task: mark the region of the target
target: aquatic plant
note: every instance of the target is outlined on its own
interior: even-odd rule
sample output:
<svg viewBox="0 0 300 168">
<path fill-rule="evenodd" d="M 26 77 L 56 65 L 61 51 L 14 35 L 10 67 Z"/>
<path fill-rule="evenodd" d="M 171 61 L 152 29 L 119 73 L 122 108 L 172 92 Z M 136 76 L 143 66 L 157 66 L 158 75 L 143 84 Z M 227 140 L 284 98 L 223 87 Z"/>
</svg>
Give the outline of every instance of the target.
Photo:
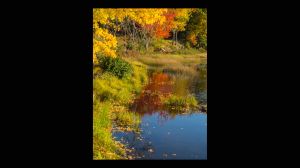
<svg viewBox="0 0 300 168">
<path fill-rule="evenodd" d="M 164 103 L 165 107 L 172 111 L 172 110 L 179 111 L 187 111 L 187 110 L 199 108 L 198 102 L 195 96 L 191 95 L 185 96 L 180 96 L 172 95 L 168 97 L 164 100 Z"/>
</svg>

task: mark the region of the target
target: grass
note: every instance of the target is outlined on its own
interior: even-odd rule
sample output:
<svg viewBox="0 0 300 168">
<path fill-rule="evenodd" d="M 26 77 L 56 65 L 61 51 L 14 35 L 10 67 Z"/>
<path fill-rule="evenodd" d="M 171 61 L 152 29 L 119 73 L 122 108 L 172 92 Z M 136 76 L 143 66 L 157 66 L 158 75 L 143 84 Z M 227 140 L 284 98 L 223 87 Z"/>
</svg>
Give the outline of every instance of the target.
<svg viewBox="0 0 300 168">
<path fill-rule="evenodd" d="M 171 111 L 185 111 L 197 108 L 199 108 L 198 102 L 194 96 L 193 95 L 189 95 L 184 97 L 180 96 L 172 95 L 171 96 L 165 99 L 164 102 L 165 107 L 166 107 Z"/>
<path fill-rule="evenodd" d="M 199 52 L 196 54 L 189 54 L 185 55 L 175 54 L 157 54 L 143 55 L 139 57 L 133 58 L 129 58 L 129 59 L 138 61 L 148 66 L 149 69 L 154 69 L 160 71 L 179 74 L 192 75 L 197 74 L 197 66 L 200 64 L 206 64 L 205 59 L 206 61 L 206 53 L 199 53 Z"/>
<path fill-rule="evenodd" d="M 115 101 L 121 104 L 125 105 L 131 102 L 132 100 L 132 95 L 140 93 L 143 86 L 148 80 L 146 67 L 140 63 L 136 62 L 132 62 L 133 68 L 133 72 L 132 76 L 128 78 L 120 79 L 112 74 L 110 73 L 104 73 L 100 75 L 100 77 L 95 78 L 93 81 L 94 92 L 96 97 L 101 101 Z"/>
<path fill-rule="evenodd" d="M 93 157 L 95 160 L 106 159 L 120 159 L 126 156 L 122 145 L 119 143 L 113 140 L 112 136 L 110 132 L 112 125 L 110 117 L 110 112 L 111 104 L 109 103 L 101 103 L 97 101 L 96 100 L 94 104 L 93 117 L 94 117 L 93 122 Z"/>
<path fill-rule="evenodd" d="M 132 112 L 128 111 L 128 109 L 123 106 L 115 106 L 113 111 L 112 114 L 112 118 L 114 122 L 115 126 L 115 127 L 117 130 L 126 131 L 130 131 L 135 130 L 133 131 L 139 132 L 139 125 L 141 122 L 141 117 L 139 114 Z"/>
<path fill-rule="evenodd" d="M 126 50 L 125 48 L 126 44 L 125 39 L 124 37 L 118 37 L 118 44 L 117 51 L 118 55 L 122 56 L 131 57 L 138 57 L 141 55 L 149 55 L 156 54 L 171 55 L 192 55 L 202 53 L 206 53 L 206 49 L 198 49 L 187 47 L 186 47 L 179 42 L 175 45 L 174 45 L 172 40 L 158 39 L 153 39 L 149 46 L 148 50 L 146 50 L 145 45 L 137 41 L 135 43 L 131 43 L 130 47 Z"/>
<path fill-rule="evenodd" d="M 131 91 L 132 87 L 128 82 L 124 82 L 124 80 L 119 79 L 113 75 L 109 73 L 104 73 L 101 77 L 94 79 L 94 91 L 96 95 L 95 96 L 101 101 L 112 101 L 114 100 L 120 102 L 121 104 L 125 104 L 130 101 L 132 95 Z"/>
<path fill-rule="evenodd" d="M 132 61 L 131 63 L 133 66 L 133 70 L 134 72 L 131 79 L 130 80 L 130 84 L 131 82 L 133 89 L 133 93 L 138 94 L 142 91 L 142 87 L 147 83 L 148 83 L 147 67 L 143 64 L 139 62 L 135 61 Z"/>
<path fill-rule="evenodd" d="M 98 67 L 94 67 L 93 94 L 93 154 L 94 160 L 111 159 L 127 159 L 131 156 L 126 156 L 126 147 L 121 144 L 113 139 L 111 131 L 114 125 L 120 129 L 126 130 L 130 130 L 137 129 L 141 121 L 140 117 L 134 113 L 128 111 L 128 106 L 131 102 L 134 95 L 140 93 L 143 86 L 147 83 L 148 79 L 146 66 L 136 61 L 129 62 L 133 67 L 133 72 L 132 76 L 125 78 L 120 79 L 112 74 L 108 72 L 104 72 Z"/>
</svg>

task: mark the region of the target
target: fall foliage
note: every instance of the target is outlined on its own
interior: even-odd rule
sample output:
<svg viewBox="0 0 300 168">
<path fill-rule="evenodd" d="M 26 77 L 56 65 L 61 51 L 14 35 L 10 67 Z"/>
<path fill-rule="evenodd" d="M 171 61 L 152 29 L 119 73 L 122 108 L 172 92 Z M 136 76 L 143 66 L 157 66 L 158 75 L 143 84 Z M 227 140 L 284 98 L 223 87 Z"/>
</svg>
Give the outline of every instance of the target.
<svg viewBox="0 0 300 168">
<path fill-rule="evenodd" d="M 122 36 L 125 40 L 124 44 L 126 49 L 132 49 L 131 45 L 136 44 L 142 46 L 147 50 L 153 39 L 165 39 L 172 38 L 173 44 L 177 45 L 179 40 L 192 44 L 189 46 L 201 48 L 202 47 L 206 48 L 206 39 L 207 35 L 206 26 L 206 10 L 191 8 L 151 8 L 147 9 L 143 8 L 117 8 L 119 9 L 111 8 L 97 8 L 93 10 L 93 60 L 94 64 L 97 64 L 97 53 L 105 56 L 116 57 L 117 43 L 117 37 Z M 184 38 L 178 38 L 178 34 L 184 34 Z"/>
</svg>

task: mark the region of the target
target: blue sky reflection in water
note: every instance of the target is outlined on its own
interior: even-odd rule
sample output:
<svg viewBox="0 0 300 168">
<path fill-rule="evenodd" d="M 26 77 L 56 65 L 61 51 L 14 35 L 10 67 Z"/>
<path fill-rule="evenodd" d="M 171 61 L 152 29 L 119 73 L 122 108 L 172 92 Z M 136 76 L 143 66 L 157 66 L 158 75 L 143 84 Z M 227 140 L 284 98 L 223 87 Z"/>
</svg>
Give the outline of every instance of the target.
<svg viewBox="0 0 300 168">
<path fill-rule="evenodd" d="M 137 159 L 202 159 L 200 160 L 207 159 L 207 114 L 203 113 L 197 113 L 182 115 L 178 115 L 174 118 L 165 120 L 160 117 L 159 112 L 151 115 L 145 115 L 142 120 L 141 129 L 141 133 L 127 132 L 128 133 L 120 132 L 114 132 L 113 134 L 116 139 L 126 144 L 131 148 L 132 148 L 136 151 Z"/>
</svg>

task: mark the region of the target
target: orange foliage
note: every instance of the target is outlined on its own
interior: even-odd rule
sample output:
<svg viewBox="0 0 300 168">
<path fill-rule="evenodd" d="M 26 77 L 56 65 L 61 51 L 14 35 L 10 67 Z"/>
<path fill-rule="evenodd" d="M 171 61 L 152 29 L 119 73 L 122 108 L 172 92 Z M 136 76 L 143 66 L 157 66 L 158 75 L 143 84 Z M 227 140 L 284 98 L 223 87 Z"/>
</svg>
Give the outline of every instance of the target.
<svg viewBox="0 0 300 168">
<path fill-rule="evenodd" d="M 168 12 L 164 14 L 164 15 L 166 19 L 165 24 L 161 25 L 158 25 L 156 29 L 155 36 L 156 34 L 156 37 L 166 38 L 170 37 L 170 32 L 173 27 L 174 27 L 174 23 L 175 13 L 170 11 L 168 11 Z"/>
<path fill-rule="evenodd" d="M 193 46 L 197 44 L 197 42 L 196 35 L 194 33 L 190 33 L 189 35 L 188 33 L 187 39 L 191 42 Z"/>
<path fill-rule="evenodd" d="M 144 25 L 147 31 L 152 33 L 152 35 L 158 38 L 166 38 L 170 37 L 170 32 L 174 26 L 174 22 L 175 14 L 173 11 L 169 11 L 168 9 L 168 11 L 164 13 L 165 20 L 164 24 L 160 24 L 157 22 L 153 24 Z"/>
</svg>

